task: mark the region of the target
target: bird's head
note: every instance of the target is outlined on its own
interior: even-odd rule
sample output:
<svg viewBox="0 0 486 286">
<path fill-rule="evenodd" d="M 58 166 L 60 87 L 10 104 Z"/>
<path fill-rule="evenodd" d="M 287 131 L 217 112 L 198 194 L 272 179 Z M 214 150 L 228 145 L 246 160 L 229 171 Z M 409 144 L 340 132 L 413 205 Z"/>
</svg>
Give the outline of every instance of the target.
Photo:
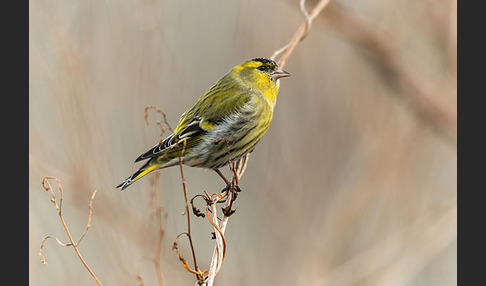
<svg viewBox="0 0 486 286">
<path fill-rule="evenodd" d="M 271 90 L 276 89 L 278 92 L 279 83 L 279 79 L 281 78 L 290 76 L 290 74 L 282 69 L 281 70 L 273 60 L 265 58 L 253 58 L 242 63 L 235 67 L 234 68 L 235 76 L 243 82 L 247 86 L 253 89 L 263 91 L 271 89 Z"/>
</svg>

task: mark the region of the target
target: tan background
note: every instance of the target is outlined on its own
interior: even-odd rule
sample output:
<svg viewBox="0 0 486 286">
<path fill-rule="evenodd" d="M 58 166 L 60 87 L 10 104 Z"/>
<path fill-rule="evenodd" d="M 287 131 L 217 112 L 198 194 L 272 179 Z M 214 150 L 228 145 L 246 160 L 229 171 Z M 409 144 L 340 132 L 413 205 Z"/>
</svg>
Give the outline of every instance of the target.
<svg viewBox="0 0 486 286">
<path fill-rule="evenodd" d="M 216 281 L 216 285 L 456 285 L 457 249 L 456 202 L 457 190 L 457 153 L 455 139 L 419 117 L 414 105 L 406 104 L 407 93 L 393 84 L 370 50 L 359 44 L 339 28 L 324 10 L 314 23 L 309 35 L 296 49 L 284 68 L 293 75 L 283 80 L 271 127 L 252 155 L 241 185 L 243 191 L 236 202 L 237 212 L 231 219 L 227 231 L 228 250 L 226 259 Z M 29 92 L 29 279 L 31 285 L 94 285 L 94 281 L 71 249 L 58 246 L 54 240 L 47 240 L 44 252 L 48 265 L 43 266 L 37 253 L 43 236 L 54 235 L 67 241 L 55 209 L 41 185 L 43 176 L 55 176 L 61 180 L 64 192 L 63 214 L 75 239 L 81 235 L 87 220 L 89 198 L 95 189 L 99 191 L 94 202 L 92 226 L 79 247 L 83 256 L 104 285 L 137 285 L 137 262 L 143 257 L 154 256 L 157 240 L 157 227 L 154 219 L 150 219 L 151 175 L 122 192 L 114 187 L 137 169 L 134 159 L 157 142 L 159 134 L 158 126 L 144 124 L 144 106 L 156 105 L 165 111 L 172 126 L 176 125 L 180 115 L 216 80 L 236 64 L 253 57 L 269 56 L 288 41 L 303 20 L 298 1 L 193 1 L 85 1 L 29 1 Z M 371 1 L 342 1 L 350 14 L 360 19 L 397 49 L 397 59 L 404 70 L 454 113 L 456 108 L 456 1 L 375 0 Z M 160 262 L 165 285 L 194 285 L 194 276 L 185 272 L 171 247 L 174 237 L 185 230 L 184 203 L 178 168 L 163 170 L 160 179 L 160 203 L 167 215 Z M 212 172 L 185 167 L 190 197 L 205 191 L 213 192 L 222 188 L 222 181 Z M 193 231 L 200 268 L 207 268 L 212 248 L 210 223 L 202 219 L 193 219 Z M 144 259 L 140 271 L 146 285 L 157 285 L 154 266 Z M 181 250 L 191 262 L 186 241 L 181 239 Z"/>
</svg>

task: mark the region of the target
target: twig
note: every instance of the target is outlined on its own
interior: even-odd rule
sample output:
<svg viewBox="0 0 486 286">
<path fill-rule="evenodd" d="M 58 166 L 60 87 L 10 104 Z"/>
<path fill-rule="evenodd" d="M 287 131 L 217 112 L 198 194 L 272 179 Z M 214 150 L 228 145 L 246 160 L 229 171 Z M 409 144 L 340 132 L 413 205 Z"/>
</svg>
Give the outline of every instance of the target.
<svg viewBox="0 0 486 286">
<path fill-rule="evenodd" d="M 213 201 L 209 206 L 206 206 L 206 214 L 208 218 L 208 219 L 215 229 L 217 234 L 216 233 L 216 238 L 219 234 L 219 239 L 217 238 L 216 239 L 218 243 L 218 264 L 221 265 L 223 260 L 224 260 L 226 253 L 226 240 L 224 236 L 224 234 L 218 225 L 217 222 L 218 217 L 217 216 L 216 202 Z M 212 219 L 209 213 L 209 207 L 211 207 L 211 210 L 213 214 L 213 218 Z"/>
<path fill-rule="evenodd" d="M 179 154 L 179 164 L 183 189 L 184 196 L 185 202 L 185 214 L 187 218 L 187 232 L 184 232 L 188 238 L 192 254 L 194 266 L 195 271 L 189 271 L 195 274 L 198 281 L 204 281 L 204 276 L 203 272 L 199 269 L 197 262 L 194 246 L 191 235 L 191 225 L 189 208 L 189 204 L 186 180 L 185 181 L 183 170 L 183 161 L 182 157 L 185 151 L 186 143 L 186 139 L 176 142 Z M 179 142 L 182 142 L 182 151 L 180 146 Z M 184 265 L 188 271 L 191 270 L 186 267 L 186 263 Z M 179 258 L 183 257 L 178 252 Z M 174 243 L 175 247 L 177 245 Z M 182 259 L 180 260 L 185 262 Z"/>
<path fill-rule="evenodd" d="M 183 167 L 183 156 L 186 146 L 186 139 L 180 140 L 176 139 L 176 143 L 166 148 L 166 152 L 163 156 L 167 155 L 167 151 L 173 148 L 178 148 L 178 156 L 185 203 L 185 212 L 182 214 L 187 216 L 187 232 L 184 232 L 178 235 L 174 241 L 172 249 L 175 250 L 179 259 L 183 264 L 184 268 L 189 272 L 196 275 L 197 281 L 203 281 L 207 270 L 201 271 L 198 266 L 195 250 L 191 234 L 191 225 L 187 187 L 186 181 L 184 176 Z M 189 241 L 194 265 L 194 269 L 191 269 L 187 261 L 179 250 L 178 243 L 178 239 L 182 234 L 186 235 Z M 148 110 L 153 109 L 160 113 L 163 117 L 163 121 L 155 122 L 161 128 L 160 138 L 160 144 L 162 144 L 164 131 L 163 122 L 172 133 L 173 130 L 167 120 L 165 113 L 160 108 L 150 105 L 145 108 L 145 121 L 147 125 L 149 124 L 148 119 Z M 159 284 L 162 284 L 162 277 L 159 263 L 161 252 L 161 242 L 163 234 L 160 220 L 159 223 L 159 242 L 155 257 L 153 261 L 156 266 Z M 143 280 L 138 270 L 137 274 L 137 278 L 143 286 Z M 158 174 L 156 179 L 158 182 Z M 158 185 L 155 186 L 158 190 Z"/>
<path fill-rule="evenodd" d="M 173 130 L 167 120 L 166 115 L 161 109 L 157 107 L 152 105 L 147 105 L 149 106 L 146 106 L 144 111 L 145 117 L 145 121 L 147 126 L 149 124 L 148 117 L 148 111 L 149 109 L 153 109 L 160 113 L 163 117 L 163 122 L 161 121 L 156 122 L 157 126 L 158 124 L 161 130 L 160 137 L 160 144 L 162 144 L 163 139 L 163 135 L 165 132 L 165 128 L 163 127 L 163 123 L 165 123 L 168 129 L 172 132 L 173 132 Z"/>
<path fill-rule="evenodd" d="M 92 212 L 92 204 L 94 199 L 97 192 L 96 189 L 93 193 L 89 205 L 89 213 L 88 222 L 86 227 L 83 233 L 77 242 L 75 243 L 66 224 L 62 215 L 62 202 L 63 196 L 61 182 L 60 180 L 54 177 L 47 176 L 43 178 L 42 183 L 43 188 L 47 191 L 50 191 L 52 195 L 51 202 L 55 205 L 62 224 L 68 236 L 70 243 L 66 244 L 61 242 L 57 237 L 47 236 L 43 239 L 41 245 L 39 254 L 41 257 L 43 264 L 48 265 L 43 255 L 43 250 L 44 244 L 47 239 L 52 238 L 56 240 L 60 245 L 67 247 L 72 246 L 80 260 L 88 271 L 98 284 L 98 285 L 102 285 L 99 280 L 83 258 L 79 251 L 78 246 L 81 241 L 84 237 L 88 230 L 91 224 Z M 48 180 L 55 180 L 58 185 L 60 196 L 58 205 L 55 195 L 51 185 Z"/>
<path fill-rule="evenodd" d="M 237 180 L 239 181 L 243 175 L 246 170 L 247 165 L 249 161 L 249 157 L 250 155 L 249 153 L 244 157 L 240 158 L 240 160 L 238 160 L 237 167 Z"/>
<path fill-rule="evenodd" d="M 309 14 L 305 8 L 305 0 L 300 0 L 300 7 L 306 19 L 299 27 L 292 38 L 288 44 L 274 52 L 270 59 L 276 60 L 274 59 L 283 52 L 285 54 L 278 60 L 278 65 L 281 69 L 285 65 L 286 61 L 297 45 L 300 42 L 305 38 L 309 31 L 311 27 L 313 21 L 325 7 L 329 4 L 330 0 L 320 0 L 315 6 Z"/>
</svg>

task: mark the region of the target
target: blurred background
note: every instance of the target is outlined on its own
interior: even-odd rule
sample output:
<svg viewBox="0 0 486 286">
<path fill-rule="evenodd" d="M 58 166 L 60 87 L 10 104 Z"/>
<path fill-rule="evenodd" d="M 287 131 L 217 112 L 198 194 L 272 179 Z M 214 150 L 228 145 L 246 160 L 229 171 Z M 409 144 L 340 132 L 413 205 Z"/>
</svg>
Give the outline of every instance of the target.
<svg viewBox="0 0 486 286">
<path fill-rule="evenodd" d="M 308 35 L 297 47 L 284 66 L 293 76 L 283 79 L 271 128 L 252 154 L 241 184 L 242 192 L 235 203 L 238 211 L 230 219 L 226 232 L 227 254 L 215 285 L 457 285 L 457 138 L 457 69 L 457 5 L 455 0 L 393 0 L 342 1 L 333 1 L 315 20 Z M 151 111 L 148 126 L 144 120 L 144 107 L 154 105 L 166 112 L 169 123 L 175 127 L 181 114 L 192 105 L 199 96 L 233 66 L 252 57 L 268 57 L 288 42 L 304 18 L 297 1 L 217 1 L 213 0 L 73 1 L 38 0 L 29 2 L 29 275 L 30 285 L 96 285 L 73 251 L 47 239 L 44 254 L 48 265 L 44 267 L 38 254 L 42 239 L 48 234 L 68 242 L 50 195 L 40 186 L 44 176 L 55 176 L 63 182 L 63 216 L 75 240 L 82 234 L 88 219 L 88 206 L 93 190 L 99 191 L 93 204 L 92 226 L 79 246 L 81 254 L 104 285 L 139 285 L 138 272 L 146 285 L 159 285 L 154 265 L 149 260 L 157 252 L 159 228 L 153 215 L 153 174 L 146 177 L 124 191 L 114 188 L 141 165 L 132 161 L 159 141 L 158 113 Z M 179 169 L 163 169 L 158 180 L 163 229 L 160 265 L 164 285 L 194 285 L 194 276 L 186 272 L 171 247 L 176 236 L 187 229 Z M 200 169 L 184 167 L 189 196 L 222 190 L 223 183 L 215 173 Z M 199 267 L 208 269 L 213 246 L 209 221 L 192 217 L 192 227 Z M 180 238 L 180 249 L 192 265 L 187 239 Z M 310 11 L 317 1 L 307 1 L 306 6 Z"/>
</svg>

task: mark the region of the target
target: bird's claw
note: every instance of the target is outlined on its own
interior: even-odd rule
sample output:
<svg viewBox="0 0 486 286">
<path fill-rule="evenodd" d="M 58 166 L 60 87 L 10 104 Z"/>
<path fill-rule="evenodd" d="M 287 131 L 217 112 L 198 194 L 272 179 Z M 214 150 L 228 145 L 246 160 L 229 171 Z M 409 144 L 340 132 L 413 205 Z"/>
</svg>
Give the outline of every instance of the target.
<svg viewBox="0 0 486 286">
<path fill-rule="evenodd" d="M 224 193 L 222 192 L 233 190 L 236 192 L 240 192 L 242 191 L 240 187 L 238 186 L 240 185 L 235 184 L 232 182 L 229 183 L 223 188 L 221 192 Z"/>
</svg>

